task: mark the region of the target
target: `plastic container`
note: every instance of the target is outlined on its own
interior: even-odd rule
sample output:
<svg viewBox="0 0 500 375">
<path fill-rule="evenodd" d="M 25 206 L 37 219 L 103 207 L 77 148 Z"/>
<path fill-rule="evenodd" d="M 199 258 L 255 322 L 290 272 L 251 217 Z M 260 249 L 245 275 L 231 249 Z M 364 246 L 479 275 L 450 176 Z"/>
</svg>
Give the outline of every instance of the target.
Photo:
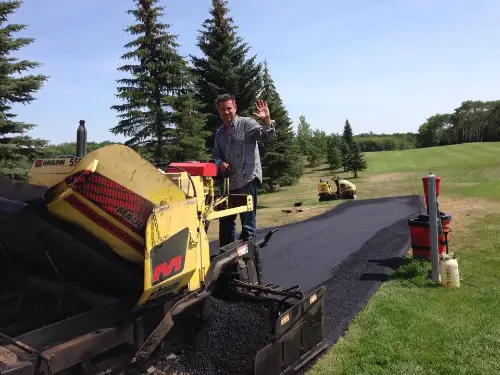
<svg viewBox="0 0 500 375">
<path fill-rule="evenodd" d="M 431 259 L 430 238 L 430 234 L 429 215 L 417 215 L 409 218 L 408 223 L 410 228 L 411 240 L 411 245 L 413 253 L 413 257 L 427 259 Z M 443 231 L 448 231 L 447 237 L 448 243 L 450 239 L 450 232 L 449 232 L 452 215 L 444 212 L 440 212 L 441 226 L 442 224 Z M 445 234 L 441 233 L 438 238 L 438 253 L 441 254 L 445 253 L 446 249 L 446 241 Z"/>
<path fill-rule="evenodd" d="M 424 191 L 425 200 L 427 207 L 429 203 L 428 198 L 428 176 L 422 178 Z M 435 176 L 436 190 L 436 198 L 438 198 L 440 194 L 440 190 L 441 178 L 440 176 Z"/>
<path fill-rule="evenodd" d="M 442 254 L 440 257 L 439 266 L 440 282 L 443 286 L 451 288 L 460 288 L 460 279 L 458 263 L 453 252 L 448 254 Z"/>
</svg>

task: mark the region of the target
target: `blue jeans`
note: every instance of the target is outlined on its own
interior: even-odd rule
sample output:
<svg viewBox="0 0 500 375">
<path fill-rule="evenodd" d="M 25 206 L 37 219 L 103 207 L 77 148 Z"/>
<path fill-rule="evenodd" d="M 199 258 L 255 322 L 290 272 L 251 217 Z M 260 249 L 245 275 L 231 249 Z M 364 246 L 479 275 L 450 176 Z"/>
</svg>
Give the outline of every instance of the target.
<svg viewBox="0 0 500 375">
<path fill-rule="evenodd" d="M 252 196 L 253 200 L 253 211 L 240 213 L 240 217 L 242 229 L 239 239 L 247 240 L 255 237 L 256 223 L 257 195 L 260 184 L 258 179 L 255 179 L 240 189 L 231 190 L 231 194 L 248 194 Z M 236 224 L 235 220 L 237 215 L 226 216 L 219 219 L 219 238 L 220 248 L 232 242 L 236 241 Z"/>
</svg>

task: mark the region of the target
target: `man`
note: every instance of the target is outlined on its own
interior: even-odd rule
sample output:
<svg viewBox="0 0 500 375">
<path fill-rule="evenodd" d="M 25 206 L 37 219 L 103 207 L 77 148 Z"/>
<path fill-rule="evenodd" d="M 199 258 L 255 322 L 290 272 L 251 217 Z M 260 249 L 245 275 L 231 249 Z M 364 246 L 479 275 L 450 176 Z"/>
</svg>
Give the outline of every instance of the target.
<svg viewBox="0 0 500 375">
<path fill-rule="evenodd" d="M 255 237 L 257 201 L 257 195 L 262 182 L 262 170 L 260 156 L 257 142 L 275 137 L 276 133 L 274 123 L 270 117 L 270 112 L 266 102 L 262 100 L 256 100 L 256 109 L 253 114 L 261 123 L 250 117 L 241 117 L 236 114 L 237 109 L 235 97 L 227 93 L 218 97 L 216 104 L 218 111 L 223 123 L 216 132 L 212 157 L 218 167 L 221 174 L 227 174 L 229 178 L 230 193 L 243 194 L 250 194 L 253 199 L 253 211 L 240 214 L 242 229 L 240 239 L 246 240 Z M 221 247 L 226 245 L 236 240 L 236 214 L 219 219 L 219 241 Z"/>
<path fill-rule="evenodd" d="M 340 192 L 341 194 L 340 187 L 340 178 L 337 176 L 335 176 L 334 179 L 337 189 L 336 195 L 339 200 L 341 196 Z"/>
</svg>

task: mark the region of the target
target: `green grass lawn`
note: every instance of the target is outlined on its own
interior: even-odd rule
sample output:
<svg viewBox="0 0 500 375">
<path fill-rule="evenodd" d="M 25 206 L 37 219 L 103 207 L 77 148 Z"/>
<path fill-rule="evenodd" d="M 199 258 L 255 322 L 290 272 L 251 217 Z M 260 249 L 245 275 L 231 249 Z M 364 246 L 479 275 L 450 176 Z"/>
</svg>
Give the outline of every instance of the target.
<svg viewBox="0 0 500 375">
<path fill-rule="evenodd" d="M 458 256 L 462 281 L 461 288 L 454 290 L 436 286 L 426 278 L 431 265 L 427 262 L 415 261 L 410 258 L 394 274 L 390 281 L 384 283 L 371 299 L 366 307 L 352 323 L 346 335 L 322 357 L 308 375 L 323 375 L 432 374 L 500 374 L 500 272 L 500 143 L 458 145 L 415 150 L 366 154 L 370 167 L 355 183 L 359 186 L 361 198 L 367 191 L 369 196 L 399 195 L 422 192 L 422 177 L 430 170 L 443 177 L 440 200 L 441 208 L 453 215 L 450 247 Z"/>
<path fill-rule="evenodd" d="M 409 260 L 396 271 L 391 280 L 383 284 L 371 299 L 366 307 L 352 323 L 346 335 L 318 361 L 309 374 L 322 375 L 433 374 L 500 374 L 500 143 L 458 145 L 403 151 L 366 153 L 369 169 L 354 180 L 351 173 L 338 173 L 343 178 L 350 178 L 357 185 L 358 199 L 423 193 L 422 179 L 430 170 L 442 177 L 440 209 L 452 214 L 450 249 L 458 255 L 462 284 L 456 291 L 434 286 L 426 277 L 431 264 Z M 302 220 L 331 208 L 339 202 L 317 202 L 317 183 L 319 178 L 334 175 L 324 165 L 314 170 L 308 169 L 298 185 L 259 196 L 258 227 Z M 304 211 L 296 214 L 283 214 L 282 209 L 293 208 L 293 202 L 303 202 Z M 216 229 L 211 229 L 213 239 Z"/>
</svg>

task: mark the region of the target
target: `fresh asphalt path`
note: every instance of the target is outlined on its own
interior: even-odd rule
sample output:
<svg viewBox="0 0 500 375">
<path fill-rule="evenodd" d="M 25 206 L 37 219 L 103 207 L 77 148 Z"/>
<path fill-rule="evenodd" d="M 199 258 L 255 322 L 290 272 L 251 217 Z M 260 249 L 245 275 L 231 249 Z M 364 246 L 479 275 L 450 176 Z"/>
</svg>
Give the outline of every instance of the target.
<svg viewBox="0 0 500 375">
<path fill-rule="evenodd" d="M 322 214 L 307 220 L 282 226 L 260 229 L 256 238 L 262 238 L 270 229 L 278 229 L 271 238 L 268 246 L 260 250 L 260 256 L 264 278 L 269 282 L 286 286 L 300 284 L 305 293 L 330 279 L 334 274 L 335 268 L 349 256 L 357 251 L 380 231 L 393 225 L 402 219 L 406 219 L 410 216 L 419 213 L 420 205 L 412 195 L 408 197 L 384 198 L 377 199 L 349 201 Z M 217 241 L 212 241 L 211 246 L 213 252 L 217 245 Z"/>
<path fill-rule="evenodd" d="M 326 286 L 325 303 L 325 340 L 332 346 L 345 331 L 351 321 L 365 305 L 369 298 L 381 283 L 386 280 L 403 259 L 410 241 L 410 232 L 408 226 L 408 217 L 424 213 L 422 199 L 418 195 L 348 201 L 320 215 L 304 221 L 279 227 L 272 237 L 269 245 L 260 251 L 264 280 L 287 287 L 300 284 L 305 294 L 322 285 Z M 258 239 L 262 238 L 271 228 L 258 230 Z M 217 247 L 218 240 L 211 243 L 212 253 Z"/>
<path fill-rule="evenodd" d="M 414 213 L 415 209 L 404 199 L 364 201 L 349 202 L 348 206 L 335 209 L 319 217 L 280 228 L 273 236 L 268 246 L 262 249 L 260 254 L 264 277 L 268 282 L 283 285 L 301 284 L 302 288 L 306 293 L 331 278 L 335 268 L 350 255 L 357 251 L 379 231 Z"/>
</svg>

